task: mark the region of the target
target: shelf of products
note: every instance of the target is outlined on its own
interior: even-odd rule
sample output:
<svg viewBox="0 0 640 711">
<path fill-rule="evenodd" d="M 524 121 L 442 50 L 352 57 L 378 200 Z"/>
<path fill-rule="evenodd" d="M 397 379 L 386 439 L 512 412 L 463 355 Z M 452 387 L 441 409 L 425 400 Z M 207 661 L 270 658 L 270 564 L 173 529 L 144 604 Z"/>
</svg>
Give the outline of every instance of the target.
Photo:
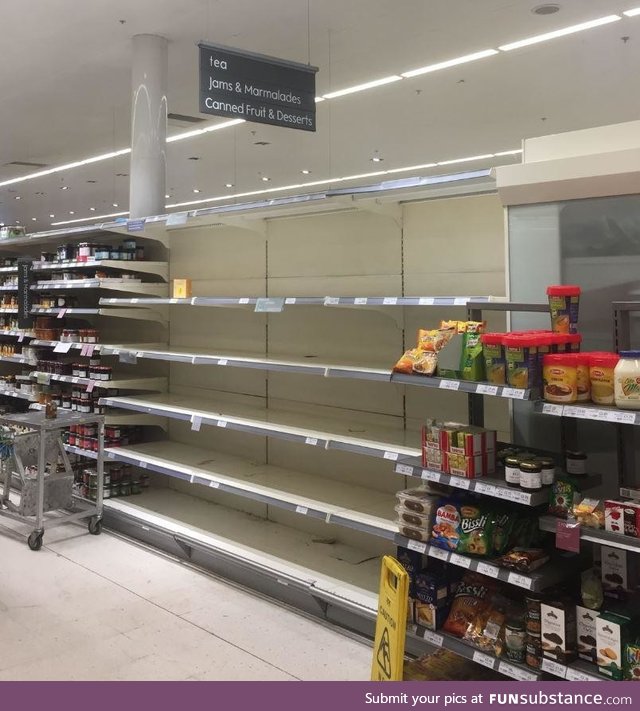
<svg viewBox="0 0 640 711">
<path fill-rule="evenodd" d="M 571 561 L 555 561 L 547 563 L 538 570 L 528 573 L 521 573 L 515 570 L 509 570 L 494 564 L 491 559 L 481 559 L 448 551 L 425 542 L 410 539 L 400 534 L 396 534 L 395 541 L 397 545 L 412 551 L 426 555 L 431 558 L 460 568 L 479 573 L 514 586 L 534 592 L 539 592 L 565 580 L 571 575 L 578 573 L 578 568 L 572 566 Z"/>
<path fill-rule="evenodd" d="M 280 411 L 269 409 L 225 405 L 220 411 L 211 409 L 211 401 L 169 394 L 163 397 L 103 397 L 101 403 L 108 407 L 114 407 L 163 416 L 168 418 L 191 422 L 192 429 L 197 430 L 203 425 L 232 429 L 258 435 L 281 438 L 308 445 L 341 450 L 395 461 L 401 456 L 420 456 L 420 449 L 409 444 L 413 440 L 417 440 L 417 436 L 400 429 L 392 430 L 354 422 L 347 423 L 297 412 Z"/>
<path fill-rule="evenodd" d="M 166 284 L 160 284 L 140 282 L 134 280 L 104 279 L 86 279 L 82 280 L 55 281 L 41 282 L 31 287 L 34 291 L 90 289 L 110 290 L 146 294 L 162 294 L 167 292 L 168 288 Z"/>
<path fill-rule="evenodd" d="M 395 473 L 441 484 L 514 503 L 532 507 L 548 504 L 549 498 L 549 489 L 545 488 L 537 492 L 527 492 L 520 489 L 508 487 L 503 479 L 497 479 L 490 477 L 483 477 L 476 479 L 469 479 L 423 468 L 420 459 L 403 459 L 397 462 L 394 469 Z"/>
<path fill-rule="evenodd" d="M 581 526 L 580 531 L 580 539 L 582 540 L 636 553 L 640 553 L 640 538 L 619 534 L 604 530 L 585 526 Z M 539 522 L 541 530 L 556 533 L 558 518 L 551 516 L 541 516 Z"/>
<path fill-rule="evenodd" d="M 462 640 L 444 632 L 434 632 L 419 625 L 414 624 L 409 627 L 408 634 L 415 639 L 422 640 L 432 647 L 447 649 L 457 655 L 497 671 L 508 677 L 521 681 L 539 681 L 543 675 L 524 665 L 506 661 L 485 653 Z"/>
<path fill-rule="evenodd" d="M 117 375 L 111 380 L 99 380 L 35 371 L 30 374 L 30 378 L 38 380 L 38 382 L 46 384 L 50 381 L 54 381 L 80 385 L 88 387 L 92 389 L 112 389 L 133 390 L 156 391 L 165 391 L 167 388 L 167 377 L 151 377 L 131 378 L 121 377 Z"/>
<path fill-rule="evenodd" d="M 167 282 L 168 278 L 168 263 L 139 260 L 89 260 L 82 262 L 78 261 L 52 262 L 34 261 L 32 267 L 32 271 L 58 271 L 70 269 L 93 269 L 97 268 L 108 269 L 125 269 L 128 271 L 155 275 L 160 277 Z M 17 272 L 17 268 L 13 267 L 8 267 L 4 268 L 0 268 L 0 272 L 5 270 L 13 272 Z"/>
<path fill-rule="evenodd" d="M 537 402 L 535 405 L 535 411 L 542 414 L 561 417 L 568 417 L 578 419 L 592 420 L 619 424 L 640 425 L 640 412 L 619 409 L 612 407 L 600 407 L 593 405 L 565 405 L 543 402 Z"/>
<path fill-rule="evenodd" d="M 331 480 L 319 480 L 315 477 L 269 465 L 260 464 L 233 456 L 192 447 L 169 441 L 161 441 L 107 450 L 107 457 L 113 460 L 128 463 L 166 475 L 286 509 L 307 516 L 393 540 L 397 527 L 392 520 L 393 496 Z"/>
</svg>

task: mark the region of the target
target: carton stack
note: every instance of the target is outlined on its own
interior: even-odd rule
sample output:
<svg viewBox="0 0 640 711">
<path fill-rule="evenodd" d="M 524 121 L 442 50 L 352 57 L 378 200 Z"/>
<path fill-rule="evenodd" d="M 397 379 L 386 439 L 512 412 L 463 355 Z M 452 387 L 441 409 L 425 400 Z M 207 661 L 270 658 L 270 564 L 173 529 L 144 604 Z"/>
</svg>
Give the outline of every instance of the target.
<svg viewBox="0 0 640 711">
<path fill-rule="evenodd" d="M 428 419 L 422 430 L 422 442 L 423 464 L 425 468 L 467 478 L 477 478 L 495 474 L 496 432 L 492 430 L 449 422 L 442 422 L 435 419 Z"/>
</svg>

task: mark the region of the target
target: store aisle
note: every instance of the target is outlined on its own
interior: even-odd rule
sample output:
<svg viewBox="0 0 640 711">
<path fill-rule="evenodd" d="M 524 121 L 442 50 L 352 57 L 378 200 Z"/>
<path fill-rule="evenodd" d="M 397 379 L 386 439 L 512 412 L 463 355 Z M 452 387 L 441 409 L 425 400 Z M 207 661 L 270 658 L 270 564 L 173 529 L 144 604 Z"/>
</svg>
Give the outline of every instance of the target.
<svg viewBox="0 0 640 711">
<path fill-rule="evenodd" d="M 34 554 L 3 520 L 0 524 L 0 680 L 367 680 L 371 656 L 370 647 L 306 618 L 107 533 L 93 538 L 83 528 L 66 526 L 46 532 L 44 549 Z"/>
</svg>

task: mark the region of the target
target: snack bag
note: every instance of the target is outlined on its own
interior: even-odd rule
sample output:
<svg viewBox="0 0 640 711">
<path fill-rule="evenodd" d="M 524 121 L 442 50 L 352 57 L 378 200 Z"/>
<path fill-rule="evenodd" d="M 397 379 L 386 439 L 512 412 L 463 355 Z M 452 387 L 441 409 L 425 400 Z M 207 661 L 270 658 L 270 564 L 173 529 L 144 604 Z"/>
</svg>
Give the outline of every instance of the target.
<svg viewBox="0 0 640 711">
<path fill-rule="evenodd" d="M 445 346 L 456 332 L 455 329 L 438 329 L 428 330 L 420 329 L 418 332 L 418 347 L 424 351 L 437 352 Z"/>
<path fill-rule="evenodd" d="M 605 522 L 605 517 L 604 506 L 601 500 L 590 498 L 583 498 L 580 502 L 576 502 L 573 507 L 573 515 L 580 524 L 586 527 L 595 528 L 599 529 L 604 528 Z"/>
<path fill-rule="evenodd" d="M 508 550 L 514 525 L 516 518 L 516 514 L 512 511 L 506 509 L 494 512 L 493 525 L 493 539 L 492 543 L 495 554 L 501 555 Z"/>
<path fill-rule="evenodd" d="M 460 538 L 460 526 L 461 518 L 457 503 L 454 499 L 446 498 L 438 502 L 438 506 L 435 513 L 434 523 L 431 535 L 431 543 L 437 547 L 450 551 L 456 551 Z"/>
<path fill-rule="evenodd" d="M 413 370 L 413 365 L 418 361 L 422 354 L 422 351 L 418 348 L 407 350 L 397 362 L 393 368 L 393 372 L 408 374 L 412 374 Z"/>
<path fill-rule="evenodd" d="M 490 510 L 481 504 L 463 504 L 460 509 L 460 536 L 457 548 L 458 553 L 479 556 L 490 556 L 493 552 L 493 516 Z"/>
<path fill-rule="evenodd" d="M 551 489 L 548 513 L 563 518 L 567 518 L 569 513 L 572 509 L 577 492 L 576 486 L 573 480 L 567 477 L 560 477 L 554 483 Z"/>
<path fill-rule="evenodd" d="M 477 573 L 473 572 L 465 575 L 457 588 L 448 617 L 444 624 L 442 629 L 462 639 L 477 618 L 486 615 L 487 610 L 491 610 L 492 598 L 497 587 L 493 580 Z"/>
<path fill-rule="evenodd" d="M 533 571 L 545 564 L 549 560 L 549 556 L 543 549 L 533 548 L 515 548 L 495 561 L 498 565 L 506 568 L 513 569 L 526 573 Z"/>
<path fill-rule="evenodd" d="M 456 333 L 461 334 L 465 333 L 467 326 L 467 322 L 451 320 L 447 321 L 442 320 L 440 325 L 440 329 L 454 329 Z"/>
<path fill-rule="evenodd" d="M 431 376 L 435 373 L 437 366 L 437 355 L 438 354 L 426 351 L 420 351 L 420 355 L 414 360 L 412 367 L 412 372 L 415 374 Z"/>
</svg>

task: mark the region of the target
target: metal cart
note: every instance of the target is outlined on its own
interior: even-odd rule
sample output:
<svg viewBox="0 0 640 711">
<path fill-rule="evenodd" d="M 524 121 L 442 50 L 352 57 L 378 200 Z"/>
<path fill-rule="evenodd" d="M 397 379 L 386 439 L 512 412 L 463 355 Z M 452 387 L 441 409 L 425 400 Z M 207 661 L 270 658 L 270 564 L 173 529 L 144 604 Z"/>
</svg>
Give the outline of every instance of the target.
<svg viewBox="0 0 640 711">
<path fill-rule="evenodd" d="M 38 551 L 42 546 L 46 520 L 47 529 L 88 518 L 88 531 L 95 536 L 101 532 L 103 512 L 104 459 L 104 416 L 58 410 L 56 419 L 46 419 L 43 411 L 4 415 L 0 417 L 0 425 L 16 425 L 26 429 L 11 438 L 11 444 L 4 447 L 2 466 L 3 475 L 0 479 L 3 489 L 0 505 L 0 515 L 24 522 L 35 522 L 35 527 L 26 540 L 31 550 Z M 95 502 L 73 494 L 73 471 L 62 438 L 63 431 L 72 426 L 92 423 L 98 424 L 98 446 L 96 467 L 97 477 L 97 489 Z M 10 500 L 12 477 L 20 479 L 19 503 Z M 60 457 L 65 471 L 57 472 Z M 55 510 L 55 515 L 45 515 Z M 63 514 L 62 509 L 70 512 Z"/>
</svg>

